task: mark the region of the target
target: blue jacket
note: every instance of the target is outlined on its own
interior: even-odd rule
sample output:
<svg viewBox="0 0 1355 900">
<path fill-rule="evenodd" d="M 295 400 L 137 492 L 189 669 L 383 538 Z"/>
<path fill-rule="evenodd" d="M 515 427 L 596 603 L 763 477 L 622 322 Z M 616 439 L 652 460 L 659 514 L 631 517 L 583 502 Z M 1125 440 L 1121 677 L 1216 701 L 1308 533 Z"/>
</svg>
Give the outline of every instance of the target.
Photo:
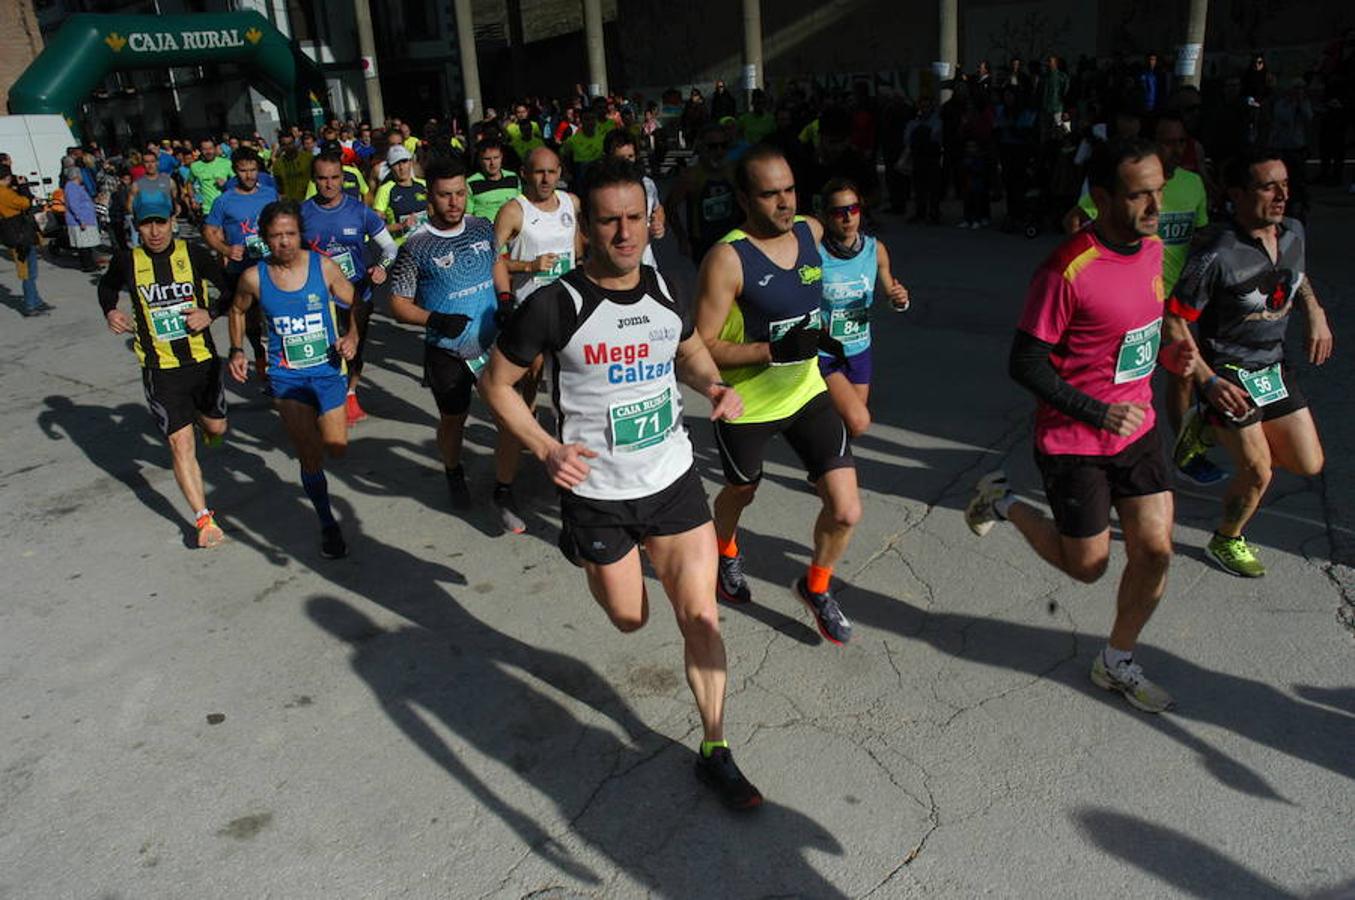
<svg viewBox="0 0 1355 900">
<path fill-rule="evenodd" d="M 72 180 L 65 183 L 64 188 L 66 207 L 66 225 L 97 226 L 97 217 L 93 201 L 90 195 L 81 182 Z"/>
</svg>

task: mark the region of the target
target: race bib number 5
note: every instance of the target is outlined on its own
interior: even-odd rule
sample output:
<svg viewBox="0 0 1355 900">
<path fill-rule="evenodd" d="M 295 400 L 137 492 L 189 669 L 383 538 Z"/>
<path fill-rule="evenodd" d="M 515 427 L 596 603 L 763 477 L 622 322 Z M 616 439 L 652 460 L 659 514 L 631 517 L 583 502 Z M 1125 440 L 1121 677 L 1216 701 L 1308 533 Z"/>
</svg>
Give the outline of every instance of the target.
<svg viewBox="0 0 1355 900">
<path fill-rule="evenodd" d="M 1140 380 L 1150 376 L 1154 370 L 1160 346 L 1161 334 L 1161 318 L 1146 326 L 1126 333 L 1121 343 L 1118 354 L 1114 382 L 1118 384 Z"/>
<path fill-rule="evenodd" d="M 352 281 L 357 277 L 357 267 L 353 257 L 352 253 L 349 249 L 345 249 L 332 254 L 331 259 L 339 266 L 345 277 Z"/>
<path fill-rule="evenodd" d="M 675 421 L 671 388 L 666 388 L 660 393 L 636 402 L 613 404 L 609 408 L 614 450 L 631 452 L 654 446 L 665 440 L 674 427 Z"/>
</svg>

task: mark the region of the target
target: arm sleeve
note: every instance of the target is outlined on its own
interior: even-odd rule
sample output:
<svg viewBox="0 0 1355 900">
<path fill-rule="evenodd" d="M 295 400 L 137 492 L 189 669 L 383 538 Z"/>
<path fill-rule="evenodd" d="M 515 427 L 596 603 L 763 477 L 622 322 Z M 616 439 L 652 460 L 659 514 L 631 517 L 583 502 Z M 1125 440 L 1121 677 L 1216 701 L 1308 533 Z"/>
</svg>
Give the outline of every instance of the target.
<svg viewBox="0 0 1355 900">
<path fill-rule="evenodd" d="M 371 238 L 380 250 L 380 262 L 388 267 L 396 257 L 398 249 L 396 243 L 385 226 L 383 221 L 379 229 L 371 233 Z M 373 211 L 373 217 L 377 217 Z"/>
<path fill-rule="evenodd" d="M 1069 416 L 1097 428 L 1102 426 L 1108 405 L 1071 386 L 1058 375 L 1050 361 L 1050 354 L 1055 345 L 1039 339 L 1024 330 L 1018 329 L 1014 338 L 1009 359 L 1009 373 L 1013 380 L 1031 392 L 1041 401 Z"/>
<path fill-rule="evenodd" d="M 97 285 L 98 302 L 105 316 L 117 306 L 119 295 L 126 283 L 126 259 L 124 253 L 119 252 L 113 254 L 108 268 L 101 277 Z"/>
<path fill-rule="evenodd" d="M 498 337 L 497 346 L 508 359 L 517 365 L 527 367 L 540 353 L 561 349 L 573 334 L 576 317 L 572 297 L 561 287 L 550 286 L 538 290 L 518 307 Z"/>
</svg>

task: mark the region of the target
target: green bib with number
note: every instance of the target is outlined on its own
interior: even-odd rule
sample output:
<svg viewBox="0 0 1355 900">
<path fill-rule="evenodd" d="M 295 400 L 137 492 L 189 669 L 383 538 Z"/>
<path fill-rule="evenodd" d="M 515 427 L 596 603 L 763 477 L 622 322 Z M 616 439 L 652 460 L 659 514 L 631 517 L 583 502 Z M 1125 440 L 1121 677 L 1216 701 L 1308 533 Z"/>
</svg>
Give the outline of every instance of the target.
<svg viewBox="0 0 1355 900">
<path fill-rule="evenodd" d="M 846 344 L 860 342 L 869 338 L 870 329 L 868 308 L 836 308 L 831 311 L 829 329 L 830 336 Z"/>
<path fill-rule="evenodd" d="M 298 334 L 283 336 L 282 341 L 285 361 L 290 368 L 305 368 L 327 362 L 329 345 L 328 336 L 323 327 Z"/>
<path fill-rule="evenodd" d="M 351 280 L 355 279 L 357 272 L 357 267 L 350 250 L 344 249 L 332 255 L 331 259 L 339 266 L 345 277 Z"/>
<path fill-rule="evenodd" d="M 1148 325 L 1125 334 L 1118 353 L 1114 382 L 1118 384 L 1140 380 L 1151 375 L 1155 368 L 1161 340 L 1161 318 Z"/>
<path fill-rule="evenodd" d="M 256 260 L 265 258 L 269 255 L 269 250 L 266 244 L 258 234 L 246 234 L 244 237 L 244 244 L 247 258 Z"/>
<path fill-rule="evenodd" d="M 490 357 L 490 352 L 488 351 L 475 358 L 463 360 L 475 379 L 479 379 L 478 378 L 487 365 Z"/>
<path fill-rule="evenodd" d="M 197 306 L 195 302 L 189 301 L 170 306 L 158 308 L 151 308 L 150 313 L 150 320 L 155 339 L 168 342 L 181 339 L 187 337 L 189 332 L 183 315 Z"/>
<path fill-rule="evenodd" d="M 664 441 L 673 430 L 675 422 L 671 388 L 665 388 L 661 393 L 635 402 L 614 404 L 609 407 L 609 412 L 614 450 L 635 451 L 654 446 Z"/>
<path fill-rule="evenodd" d="M 533 275 L 536 281 L 542 283 L 553 282 L 572 270 L 572 252 L 565 251 L 557 254 L 554 264 L 547 270 Z"/>
<path fill-rule="evenodd" d="M 704 198 L 701 203 L 703 219 L 708 222 L 717 222 L 726 220 L 732 217 L 734 212 L 734 195 L 730 193 L 723 193 Z"/>
<path fill-rule="evenodd" d="M 1261 370 L 1253 371 L 1238 368 L 1237 371 L 1242 385 L 1258 408 L 1287 398 L 1289 393 L 1283 379 L 1281 364 L 1278 362 Z"/>
</svg>

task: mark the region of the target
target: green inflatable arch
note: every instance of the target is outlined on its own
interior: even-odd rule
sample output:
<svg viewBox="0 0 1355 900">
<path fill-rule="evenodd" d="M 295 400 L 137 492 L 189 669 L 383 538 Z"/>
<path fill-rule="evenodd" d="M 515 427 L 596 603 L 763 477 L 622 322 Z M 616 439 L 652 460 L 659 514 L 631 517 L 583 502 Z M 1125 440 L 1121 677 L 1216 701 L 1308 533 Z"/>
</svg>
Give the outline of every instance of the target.
<svg viewBox="0 0 1355 900">
<path fill-rule="evenodd" d="M 61 114 L 73 122 L 81 101 L 112 71 L 232 62 L 250 65 L 261 79 L 260 89 L 279 103 L 287 120 L 295 123 L 308 113 L 314 98 L 324 104 L 325 84 L 320 69 L 258 12 L 151 16 L 84 14 L 72 15 L 9 90 L 10 114 Z"/>
</svg>

